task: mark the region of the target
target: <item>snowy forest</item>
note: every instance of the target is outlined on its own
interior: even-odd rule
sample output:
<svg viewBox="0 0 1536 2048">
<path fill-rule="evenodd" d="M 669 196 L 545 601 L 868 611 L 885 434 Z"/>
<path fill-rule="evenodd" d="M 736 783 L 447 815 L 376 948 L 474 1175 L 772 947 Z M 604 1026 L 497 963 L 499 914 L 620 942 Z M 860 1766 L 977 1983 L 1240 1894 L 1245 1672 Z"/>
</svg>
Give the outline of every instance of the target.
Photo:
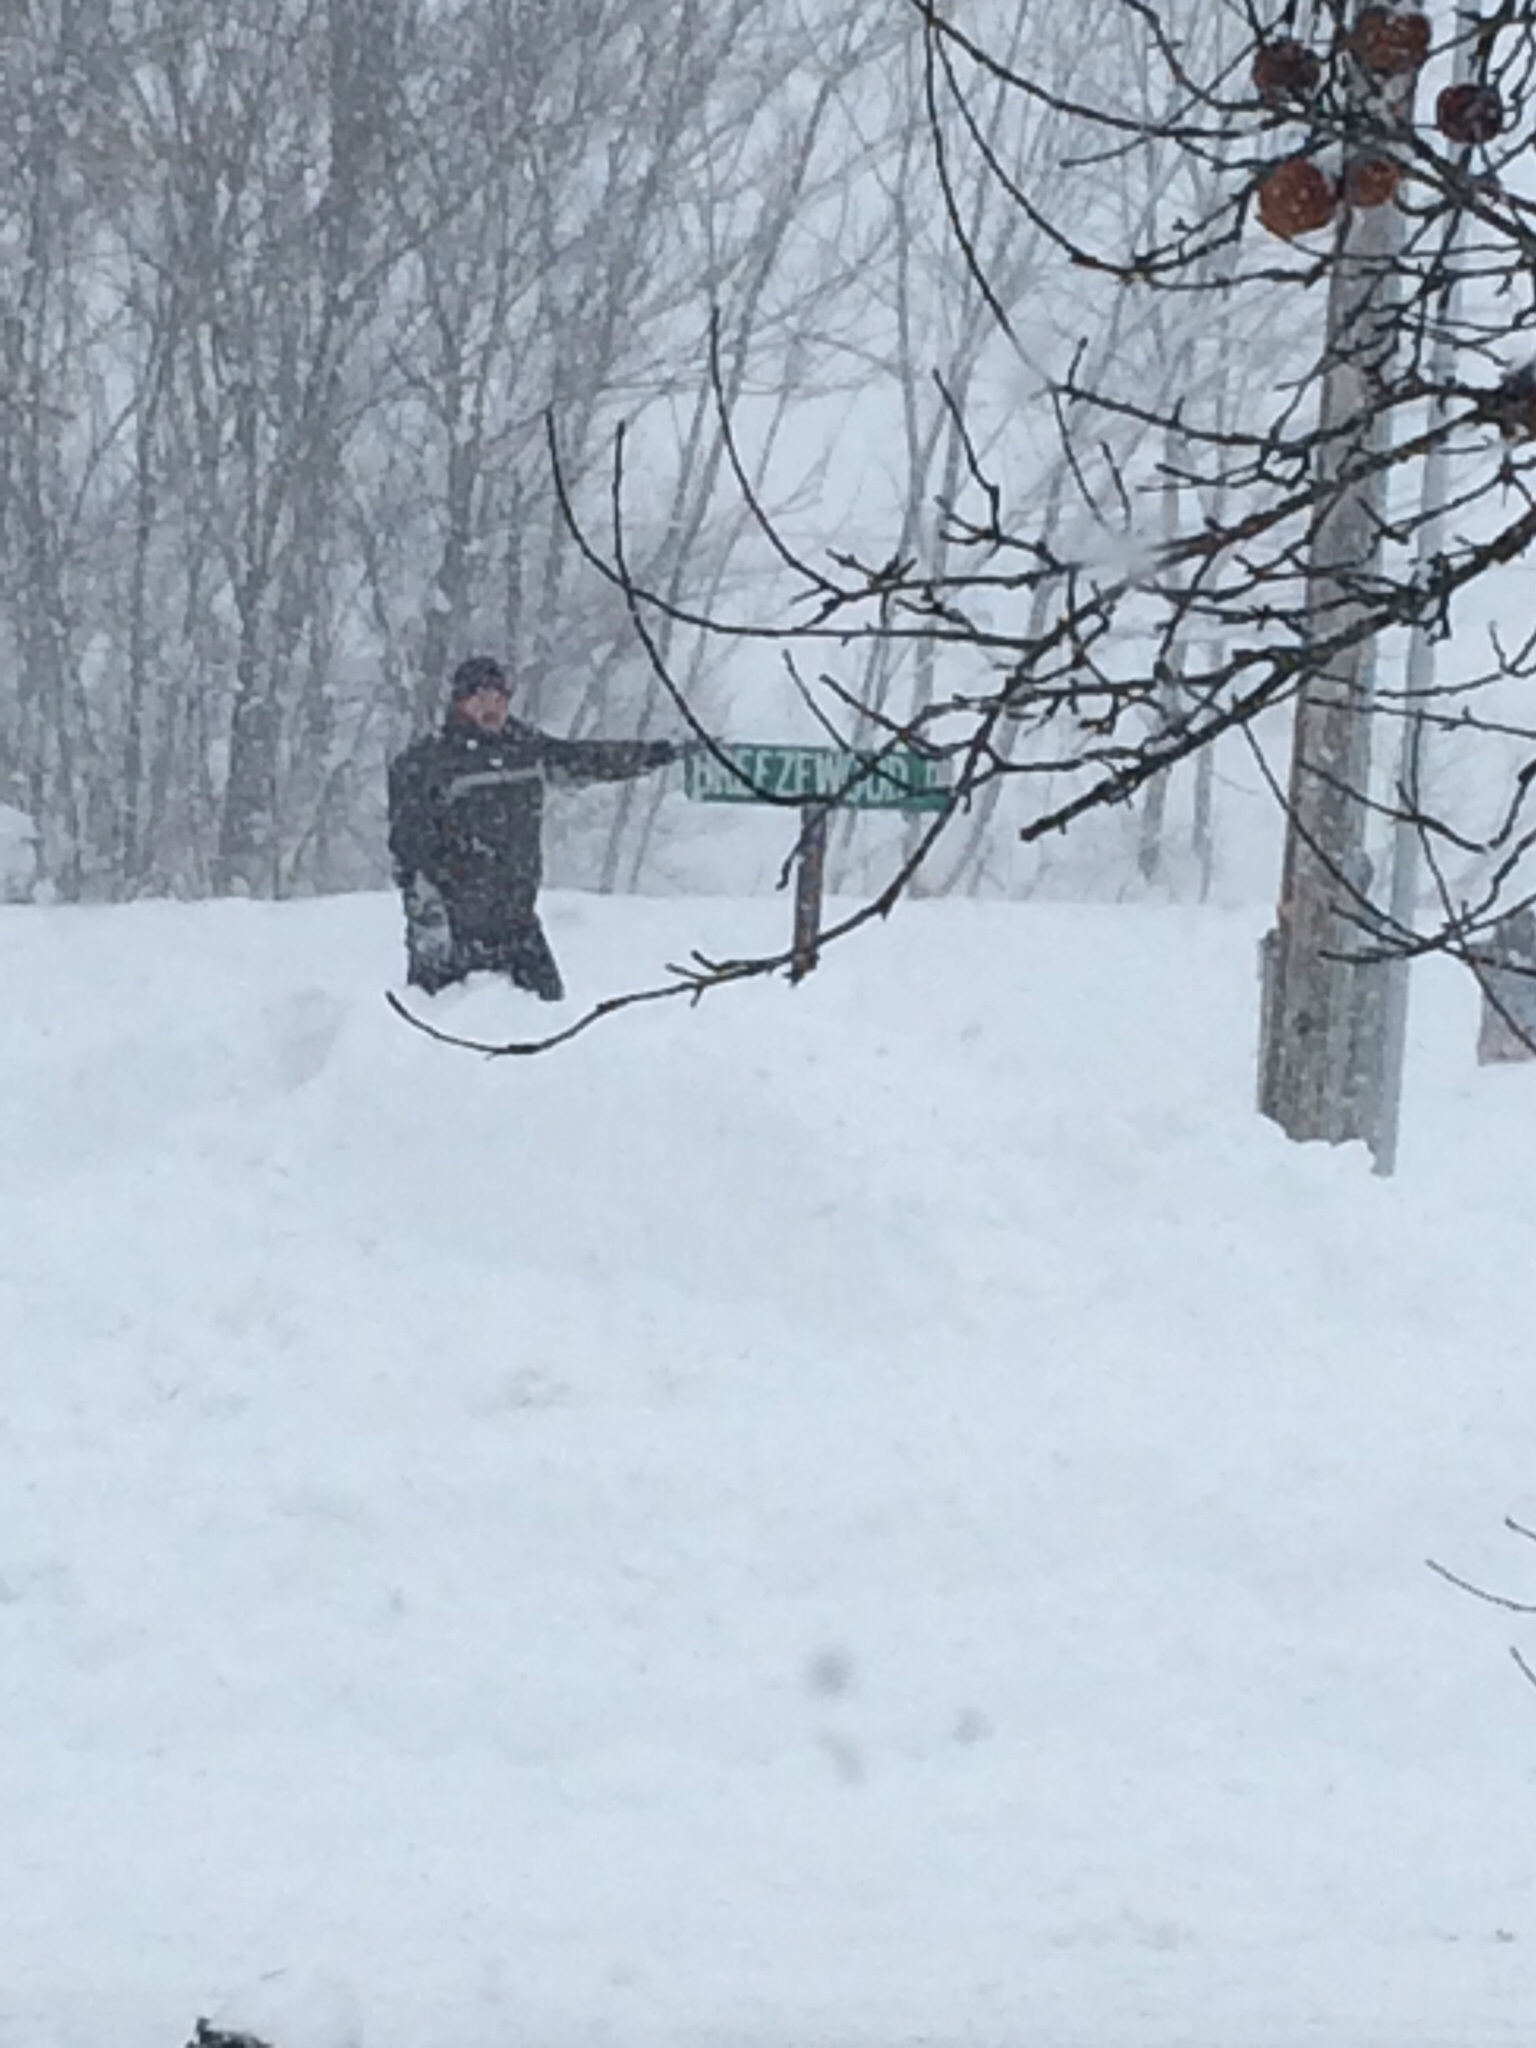
<svg viewBox="0 0 1536 2048">
<path fill-rule="evenodd" d="M 964 103 L 935 109 L 922 10 L 877 0 L 712 0 L 662 8 L 638 0 L 233 0 L 12 0 L 0 29 L 0 269 L 6 304 L 0 396 L 0 802 L 34 821 L 42 884 L 61 900 L 211 893 L 310 894 L 379 883 L 383 760 L 436 716 L 452 658 L 482 645 L 506 658 L 529 716 L 560 733 L 677 728 L 617 592 L 582 561 L 551 481 L 550 424 L 575 506 L 606 536 L 614 430 L 628 432 L 627 549 L 637 582 L 735 617 L 774 618 L 787 578 L 730 472 L 720 400 L 728 405 L 764 507 L 796 544 L 946 565 L 937 507 L 956 498 L 971 450 L 1000 463 L 1046 537 L 1083 521 L 1082 470 L 1132 462 L 1157 439 L 1143 424 L 1094 420 L 1076 457 L 1063 440 L 1061 379 L 1149 401 L 1180 391 L 1218 423 L 1248 380 L 1307 359 L 1305 322 L 1275 328 L 1278 287 L 1215 307 L 1091 273 L 999 183 L 975 136 L 1054 214 L 1145 239 L 1208 203 L 1211 169 L 1168 140 L 1113 166 L 1072 158 L 1072 101 L 1089 92 L 1155 120 L 1175 95 L 1140 12 L 1103 0 L 1009 8 L 995 54 L 1040 69 L 1059 104 L 982 79 Z M 1172 826 L 1165 780 L 1096 838 L 1083 887 L 1119 894 L 1162 872 L 1183 892 L 1210 889 L 1215 828 L 1210 757 L 1193 764 Z M 792 729 L 799 707 L 776 666 L 707 640 L 688 643 L 682 676 L 705 724 L 759 738 Z M 653 883 L 660 803 L 629 792 L 562 850 L 568 879 L 607 890 Z M 924 881 L 936 890 L 1038 886 L 1045 856 L 1010 854 L 993 790 L 957 825 Z M 874 644 L 846 676 L 864 704 L 902 714 L 951 683 L 932 646 Z M 1241 9 L 1190 10 L 1189 62 L 1215 76 L 1253 41 Z M 970 246 L 957 241 L 935 173 L 934 122 L 956 142 L 948 179 Z"/>
<path fill-rule="evenodd" d="M 26 0 L 4 25 L 0 261 L 8 288 L 0 404 L 0 800 L 12 844 L 9 891 L 47 900 L 336 893 L 382 882 L 384 763 L 441 716 L 446 677 L 467 651 L 495 650 L 524 718 L 559 735 L 917 744 L 952 771 L 946 816 L 879 835 L 837 820 L 829 881 L 881 904 L 894 892 L 1255 900 L 1270 890 L 1289 813 L 1284 899 L 1313 846 L 1318 912 L 1403 955 L 1445 945 L 1467 960 L 1528 894 L 1527 568 L 1531 232 L 1522 165 L 1528 28 L 1512 4 L 1486 18 L 1297 0 L 1267 23 L 1248 4 L 983 8 L 771 0 L 660 9 L 605 0 L 555 14 L 540 0 L 265 0 L 207 11 L 190 0 Z M 710 831 L 647 784 L 553 821 L 554 878 L 604 892 L 711 887 L 710 864 L 672 856 Z M 1332 924 L 1297 942 L 1316 953 L 1343 942 Z M 1408 874 L 1402 834 L 1421 840 L 1428 868 Z"/>
</svg>

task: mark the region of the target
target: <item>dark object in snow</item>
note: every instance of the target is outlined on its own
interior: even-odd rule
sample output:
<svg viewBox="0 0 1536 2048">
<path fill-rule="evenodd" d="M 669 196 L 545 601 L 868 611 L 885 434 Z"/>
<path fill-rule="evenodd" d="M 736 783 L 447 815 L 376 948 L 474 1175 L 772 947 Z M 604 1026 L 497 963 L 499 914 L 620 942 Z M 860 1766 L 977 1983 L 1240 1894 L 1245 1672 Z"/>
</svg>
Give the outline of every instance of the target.
<svg viewBox="0 0 1536 2048">
<path fill-rule="evenodd" d="M 1479 396 L 1477 410 L 1479 416 L 1497 425 L 1506 441 L 1525 441 L 1536 438 L 1536 360 L 1509 373 L 1494 389 Z"/>
<path fill-rule="evenodd" d="M 1366 68 L 1380 75 L 1399 76 L 1419 70 L 1429 53 L 1431 33 L 1427 16 L 1417 11 L 1398 11 L 1385 7 L 1367 7 L 1358 17 L 1348 37 L 1349 50 Z"/>
<path fill-rule="evenodd" d="M 1469 146 L 1489 143 L 1500 133 L 1504 123 L 1504 109 L 1502 97 L 1497 87 L 1490 84 L 1463 83 L 1446 87 L 1439 93 L 1436 104 L 1436 123 L 1443 134 L 1456 143 Z"/>
<path fill-rule="evenodd" d="M 1316 53 L 1294 38 L 1282 37 L 1261 46 L 1254 56 L 1251 75 L 1254 87 L 1260 99 L 1271 108 L 1304 105 L 1315 95 L 1321 82 L 1322 64 Z"/>
<path fill-rule="evenodd" d="M 440 732 L 415 741 L 389 764 L 389 842 L 396 881 L 405 900 L 409 983 L 430 995 L 480 969 L 502 973 L 543 1000 L 560 1000 L 564 986 L 535 909 L 542 875 L 542 824 L 545 787 L 625 780 L 670 764 L 682 751 L 671 741 L 576 741 L 557 738 L 509 716 L 509 686 L 501 665 L 479 655 L 461 663 L 452 680 L 447 718 Z"/>
<path fill-rule="evenodd" d="M 1270 232 L 1287 240 L 1329 225 L 1337 209 L 1337 195 L 1332 181 L 1306 156 L 1294 156 L 1281 163 L 1264 178 L 1258 197 L 1258 211 L 1261 222 Z"/>
<path fill-rule="evenodd" d="M 206 2019 L 199 2017 L 195 2023 L 194 2036 L 186 2048 L 271 2048 L 269 2044 L 251 2033 L 235 2030 L 228 2030 L 211 2025 Z"/>
<path fill-rule="evenodd" d="M 1401 181 L 1401 172 L 1397 164 L 1387 158 L 1372 158 L 1353 161 L 1346 169 L 1343 182 L 1343 198 L 1350 207 L 1365 209 L 1387 205 L 1395 198 Z"/>
<path fill-rule="evenodd" d="M 1477 1053 L 1478 1064 L 1500 1064 L 1536 1060 L 1536 914 L 1527 906 L 1500 919 L 1482 953 L 1478 972 L 1483 998 Z"/>
</svg>

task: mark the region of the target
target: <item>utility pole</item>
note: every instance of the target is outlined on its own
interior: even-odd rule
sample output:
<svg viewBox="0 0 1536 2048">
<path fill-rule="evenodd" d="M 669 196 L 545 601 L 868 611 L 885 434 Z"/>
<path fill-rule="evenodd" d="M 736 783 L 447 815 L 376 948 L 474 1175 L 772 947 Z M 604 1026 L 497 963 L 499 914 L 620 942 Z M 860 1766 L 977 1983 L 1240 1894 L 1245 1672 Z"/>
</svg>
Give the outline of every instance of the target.
<svg viewBox="0 0 1536 2048">
<path fill-rule="evenodd" d="M 1426 705 L 1434 681 L 1435 655 L 1430 626 L 1421 622 L 1413 628 L 1406 667 L 1403 739 L 1394 795 L 1399 814 L 1393 832 L 1389 914 L 1394 932 L 1413 928 L 1423 864 L 1418 815 L 1422 809 L 1425 771 Z M 1410 959 L 1400 956 L 1385 965 L 1378 1112 L 1370 1140 L 1376 1174 L 1389 1177 L 1396 1170 L 1409 1000 Z M 1416 550 L 1419 571 L 1428 570 L 1444 541 L 1449 462 L 1445 440 L 1438 440 L 1426 457 Z M 1458 222 L 1447 237 L 1445 282 L 1435 305 L 1435 327 L 1429 339 L 1425 369 L 1429 384 L 1438 390 L 1450 381 L 1455 351 L 1450 327 L 1456 312 L 1455 252 Z M 1458 11 L 1452 83 L 1463 88 L 1473 79 L 1478 14 Z M 1436 400 L 1431 415 L 1437 420 L 1445 414 L 1445 401 Z"/>
<path fill-rule="evenodd" d="M 1372 883 L 1365 846 L 1375 648 L 1363 638 L 1323 658 L 1306 678 L 1297 701 L 1289 790 L 1287 837 L 1275 929 L 1265 942 L 1259 1107 L 1297 1141 L 1369 1139 L 1379 1124 L 1381 973 L 1350 958 L 1370 943 L 1368 903 Z M 1319 644 L 1347 631 L 1368 609 L 1363 592 L 1380 563 L 1383 491 L 1379 477 L 1341 483 L 1381 444 L 1381 397 L 1393 355 L 1401 216 L 1391 197 L 1394 182 L 1368 132 L 1406 124 L 1412 109 L 1416 61 L 1389 70 L 1366 62 L 1361 50 L 1368 31 L 1382 24 L 1410 51 L 1428 31 L 1419 5 L 1370 3 L 1357 9 L 1344 66 L 1346 105 L 1345 210 L 1330 278 L 1315 474 L 1319 505 L 1310 539 L 1306 601 L 1310 636 Z M 1372 175 L 1386 172 L 1386 203 L 1369 203 Z"/>
</svg>

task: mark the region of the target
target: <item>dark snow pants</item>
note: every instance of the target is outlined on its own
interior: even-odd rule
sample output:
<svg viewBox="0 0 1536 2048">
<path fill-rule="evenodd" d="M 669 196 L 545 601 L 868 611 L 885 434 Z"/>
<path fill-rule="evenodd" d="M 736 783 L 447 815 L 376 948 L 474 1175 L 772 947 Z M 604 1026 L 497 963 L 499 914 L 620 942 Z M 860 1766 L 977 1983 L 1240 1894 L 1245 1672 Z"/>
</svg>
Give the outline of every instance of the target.
<svg viewBox="0 0 1536 2048">
<path fill-rule="evenodd" d="M 409 984 L 431 995 L 477 971 L 505 973 L 515 985 L 547 1001 L 559 1001 L 566 993 L 558 967 L 537 915 L 531 915 L 508 928 L 490 933 L 468 931 L 455 927 L 451 907 L 434 886 L 418 876 L 404 889 Z"/>
<path fill-rule="evenodd" d="M 458 968 L 455 980 L 475 970 L 505 973 L 515 985 L 547 1001 L 559 1001 L 566 993 L 559 970 L 540 921 L 534 917 L 506 932 L 490 936 L 467 935 L 455 938 L 454 955 Z"/>
</svg>

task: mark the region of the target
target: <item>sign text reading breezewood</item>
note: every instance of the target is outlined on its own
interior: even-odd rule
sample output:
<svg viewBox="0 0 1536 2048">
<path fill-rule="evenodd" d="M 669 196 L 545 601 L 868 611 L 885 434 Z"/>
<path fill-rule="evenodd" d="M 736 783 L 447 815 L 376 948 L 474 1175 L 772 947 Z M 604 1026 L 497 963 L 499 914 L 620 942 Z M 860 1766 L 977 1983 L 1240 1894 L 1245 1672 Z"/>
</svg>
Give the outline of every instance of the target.
<svg viewBox="0 0 1536 2048">
<path fill-rule="evenodd" d="M 738 743 L 700 750 L 687 756 L 685 792 L 693 800 L 754 803 L 766 800 L 799 803 L 822 801 L 855 808 L 918 810 L 942 809 L 948 800 L 947 764 L 904 749 L 878 753 L 864 753 L 827 747 Z"/>
</svg>

